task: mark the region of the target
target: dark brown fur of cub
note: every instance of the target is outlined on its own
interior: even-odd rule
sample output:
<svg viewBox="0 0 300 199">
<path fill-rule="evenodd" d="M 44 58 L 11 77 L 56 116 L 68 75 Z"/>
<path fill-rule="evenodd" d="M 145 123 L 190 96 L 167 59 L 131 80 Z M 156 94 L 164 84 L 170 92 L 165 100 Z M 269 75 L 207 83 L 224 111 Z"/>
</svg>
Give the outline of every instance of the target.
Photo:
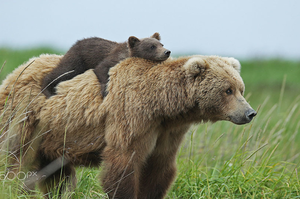
<svg viewBox="0 0 300 199">
<path fill-rule="evenodd" d="M 160 41 L 160 37 L 159 33 L 154 33 L 150 38 L 139 39 L 133 36 L 129 37 L 127 42 L 119 43 L 95 37 L 81 40 L 76 42 L 69 50 L 62 59 L 56 68 L 43 79 L 42 87 L 44 90 L 43 92 L 46 96 L 48 98 L 55 94 L 55 88 L 60 82 L 68 80 L 84 72 L 89 69 L 95 69 L 94 71 L 101 85 L 101 92 L 102 96 L 106 96 L 106 86 L 109 77 L 108 74 L 109 69 L 124 59 L 130 57 L 138 57 L 159 62 L 166 60 L 170 56 L 170 51 L 164 48 Z"/>
</svg>

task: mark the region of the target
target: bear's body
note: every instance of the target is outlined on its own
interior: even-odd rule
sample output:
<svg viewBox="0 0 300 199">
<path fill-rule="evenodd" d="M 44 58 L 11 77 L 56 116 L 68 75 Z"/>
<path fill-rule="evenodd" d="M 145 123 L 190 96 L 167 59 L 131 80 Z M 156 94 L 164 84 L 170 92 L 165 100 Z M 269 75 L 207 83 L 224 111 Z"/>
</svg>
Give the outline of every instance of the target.
<svg viewBox="0 0 300 199">
<path fill-rule="evenodd" d="M 55 88 L 58 83 L 68 80 L 84 72 L 89 69 L 95 69 L 94 71 L 102 87 L 102 96 L 106 96 L 106 85 L 108 81 L 108 73 L 109 69 L 125 58 L 132 57 L 140 57 L 154 61 L 161 62 L 165 60 L 169 57 L 171 52 L 163 47 L 163 46 L 160 42 L 160 37 L 159 33 L 154 33 L 150 38 L 139 39 L 133 36 L 129 37 L 128 41 L 123 43 L 119 43 L 95 37 L 81 40 L 76 42 L 69 50 L 61 60 L 57 67 L 49 74 L 44 79 L 42 84 L 43 92 L 48 98 L 55 94 Z"/>
<path fill-rule="evenodd" d="M 40 113 L 35 112 L 39 124 L 31 122 L 35 133 L 28 135 L 38 135 L 42 138 L 36 146 L 33 160 L 34 166 L 40 169 L 58 158 L 63 157 L 68 161 L 62 170 L 51 175 L 45 180 L 41 182 L 42 189 L 46 194 L 48 186 L 50 190 L 54 180 L 66 178 L 65 182 L 70 181 L 74 187 L 76 182 L 74 166 L 82 165 L 89 166 L 97 166 L 103 161 L 103 171 L 102 182 L 104 190 L 112 198 L 163 198 L 175 177 L 176 167 L 175 163 L 176 153 L 184 136 L 191 124 L 200 122 L 226 120 L 239 124 L 249 123 L 256 113 L 243 98 L 244 85 L 238 71 L 240 67 L 238 61 L 232 58 L 225 58 L 213 56 L 193 56 L 166 61 L 160 64 L 140 58 L 129 58 L 112 68 L 109 73 L 110 79 L 108 86 L 109 95 L 103 100 L 100 94 L 100 86 L 96 76 L 91 69 L 68 81 L 60 83 L 57 87 L 57 94 L 48 99 L 42 97 L 36 105 Z M 15 101 L 21 103 L 22 95 L 31 90 L 31 85 L 40 82 L 31 82 L 21 90 L 15 90 L 19 94 Z M 37 60 L 55 59 L 59 62 L 60 57 L 50 56 L 38 57 Z M 24 73 L 36 73 L 32 70 L 35 66 L 24 71 Z M 35 137 L 30 137 L 25 139 L 34 141 Z M 6 97 L 0 94 L 1 98 Z"/>
</svg>

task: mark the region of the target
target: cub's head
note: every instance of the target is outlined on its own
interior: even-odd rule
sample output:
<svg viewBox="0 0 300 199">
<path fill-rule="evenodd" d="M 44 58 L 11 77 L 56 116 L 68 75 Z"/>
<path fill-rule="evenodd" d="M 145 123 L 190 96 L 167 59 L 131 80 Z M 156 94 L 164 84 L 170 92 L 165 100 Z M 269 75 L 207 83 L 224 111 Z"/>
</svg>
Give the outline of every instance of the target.
<svg viewBox="0 0 300 199">
<path fill-rule="evenodd" d="M 216 121 L 221 120 L 227 120 L 237 124 L 243 124 L 248 123 L 255 117 L 256 113 L 247 102 L 243 96 L 245 88 L 243 81 L 240 75 L 241 66 L 238 60 L 231 58 L 212 56 L 193 56 L 183 66 L 189 81 L 193 88 L 190 91 L 195 104 L 199 109 L 201 116 L 204 120 Z"/>
<path fill-rule="evenodd" d="M 171 52 L 162 46 L 164 45 L 160 43 L 160 38 L 161 40 L 159 33 L 154 33 L 151 37 L 142 39 L 138 39 L 138 38 L 133 36 L 129 37 L 128 42 L 128 44 L 130 52 L 130 56 L 133 57 L 138 57 L 154 61 L 164 61 L 170 56 Z"/>
</svg>

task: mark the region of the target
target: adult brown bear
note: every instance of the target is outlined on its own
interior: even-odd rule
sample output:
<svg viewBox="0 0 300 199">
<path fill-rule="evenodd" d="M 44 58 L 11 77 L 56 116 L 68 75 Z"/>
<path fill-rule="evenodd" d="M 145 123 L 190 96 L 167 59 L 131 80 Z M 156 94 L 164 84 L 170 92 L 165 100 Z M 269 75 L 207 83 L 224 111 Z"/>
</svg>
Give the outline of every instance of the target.
<svg viewBox="0 0 300 199">
<path fill-rule="evenodd" d="M 55 67 L 61 57 L 53 55 L 39 57 L 29 68 L 27 68 L 15 85 L 15 94 L 14 103 L 23 107 L 24 99 L 30 92 L 38 96 L 39 101 L 29 104 L 24 114 L 24 118 L 15 132 L 16 136 L 9 136 L 6 140 L 13 140 L 13 148 L 21 147 L 23 151 L 32 151 L 30 160 L 26 160 L 26 154 L 14 154 L 13 158 L 22 156 L 23 166 L 28 166 L 39 170 L 58 158 L 64 157 L 67 162 L 62 169 L 46 176 L 40 180 L 40 186 L 43 192 L 47 193 L 57 185 L 61 185 L 61 191 L 68 181 L 74 188 L 76 184 L 75 171 L 74 167 L 79 165 L 92 166 L 98 166 L 103 162 L 103 171 L 102 182 L 104 190 L 110 198 L 163 198 L 174 179 L 176 170 L 175 159 L 176 153 L 184 136 L 191 124 L 210 121 L 226 120 L 238 124 L 249 123 L 256 114 L 243 97 L 244 85 L 239 73 L 240 65 L 236 59 L 213 56 L 193 56 L 167 60 L 161 64 L 140 58 L 129 58 L 112 68 L 109 73 L 110 79 L 108 86 L 109 93 L 104 101 L 100 93 L 100 85 L 94 72 L 90 70 L 68 81 L 63 82 L 57 86 L 57 94 L 48 99 L 44 96 L 39 97 L 38 93 L 42 78 L 47 72 L 35 69 Z M 18 74 L 8 76 L 1 87 L 1 92 Z M 33 144 L 31 149 L 22 140 L 30 142 L 39 138 L 38 144 Z M 0 93 L 2 106 L 8 96 L 4 93 Z M 29 123 L 25 128 L 26 134 L 22 133 L 24 121 Z M 16 160 L 15 170 L 21 167 Z M 23 115 L 19 113 L 13 116 Z"/>
<path fill-rule="evenodd" d="M 127 42 L 119 43 L 96 37 L 81 40 L 76 42 L 69 50 L 61 60 L 56 68 L 47 75 L 44 78 L 42 86 L 43 92 L 48 98 L 55 94 L 55 88 L 58 83 L 68 80 L 84 72 L 89 69 L 93 69 L 101 85 L 102 91 L 101 90 L 102 96 L 106 96 L 106 85 L 108 81 L 108 73 L 109 69 L 125 58 L 132 57 L 139 57 L 159 62 L 166 60 L 170 55 L 171 51 L 164 48 L 160 41 L 161 38 L 159 33 L 154 33 L 150 38 L 139 39 L 133 36 L 129 37 Z"/>
</svg>

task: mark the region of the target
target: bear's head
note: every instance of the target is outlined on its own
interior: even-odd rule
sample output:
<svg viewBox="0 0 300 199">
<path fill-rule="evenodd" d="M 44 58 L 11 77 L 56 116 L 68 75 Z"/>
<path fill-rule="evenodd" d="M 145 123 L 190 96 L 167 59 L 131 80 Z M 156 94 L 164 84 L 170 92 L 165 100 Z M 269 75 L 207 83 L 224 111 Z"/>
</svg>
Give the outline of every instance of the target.
<svg viewBox="0 0 300 199">
<path fill-rule="evenodd" d="M 138 57 L 154 61 L 158 61 L 159 62 L 164 61 L 170 56 L 171 52 L 165 48 L 164 48 L 162 43 L 160 43 L 160 34 L 158 33 L 154 33 L 151 37 L 142 39 L 138 39 L 137 37 L 132 36 L 128 38 L 128 44 L 131 58 L 132 57 Z"/>
<path fill-rule="evenodd" d="M 199 109 L 200 117 L 212 121 L 225 120 L 230 121 L 236 124 L 243 124 L 248 123 L 252 120 L 256 113 L 247 102 L 243 96 L 245 88 L 243 81 L 240 75 L 241 66 L 238 60 L 231 58 L 212 56 L 193 56 L 183 65 L 189 80 L 195 90 L 189 93 L 193 95 L 192 99 L 196 100 L 195 104 Z"/>
</svg>

